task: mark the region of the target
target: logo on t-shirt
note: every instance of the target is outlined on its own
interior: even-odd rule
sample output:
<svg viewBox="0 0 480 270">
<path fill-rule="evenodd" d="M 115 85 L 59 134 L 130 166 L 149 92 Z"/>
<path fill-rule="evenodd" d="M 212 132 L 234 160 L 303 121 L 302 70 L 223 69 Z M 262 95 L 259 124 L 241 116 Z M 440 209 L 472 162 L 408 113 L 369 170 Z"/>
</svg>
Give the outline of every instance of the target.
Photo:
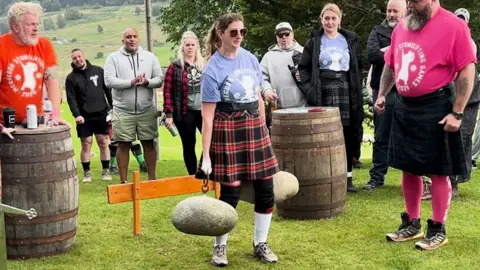
<svg viewBox="0 0 480 270">
<path fill-rule="evenodd" d="M 31 97 L 35 95 L 42 90 L 43 77 L 44 63 L 39 57 L 27 55 L 23 55 L 16 58 L 11 62 L 9 64 L 7 68 L 6 78 L 9 85 L 12 90 L 16 93 L 20 91 L 22 97 Z"/>
<path fill-rule="evenodd" d="M 397 46 L 395 53 L 396 64 L 395 62 L 396 81 L 397 91 L 403 92 L 410 91 L 411 88 L 416 87 L 421 83 L 425 75 L 426 69 L 427 68 L 426 64 L 427 60 L 424 52 L 422 48 L 417 44 L 413 42 L 404 42 Z"/>
<path fill-rule="evenodd" d="M 222 92 L 223 96 L 222 100 L 227 101 L 239 102 L 244 103 L 252 102 L 257 100 L 257 95 L 260 85 L 258 81 L 256 70 L 245 68 L 234 70 L 233 74 L 229 75 L 224 82 Z"/>
</svg>

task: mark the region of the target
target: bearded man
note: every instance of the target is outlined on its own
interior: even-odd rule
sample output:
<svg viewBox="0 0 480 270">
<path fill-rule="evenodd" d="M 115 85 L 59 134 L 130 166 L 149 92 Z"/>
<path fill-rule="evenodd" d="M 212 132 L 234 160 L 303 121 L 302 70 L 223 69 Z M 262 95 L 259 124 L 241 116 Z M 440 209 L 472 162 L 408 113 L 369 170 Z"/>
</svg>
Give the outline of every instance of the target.
<svg viewBox="0 0 480 270">
<path fill-rule="evenodd" d="M 408 2 L 407 14 L 403 22 L 393 30 L 391 46 L 385 53 L 385 67 L 381 78 L 379 94 L 374 108 L 379 114 L 385 111 L 385 96 L 394 84 L 399 92 L 394 106 L 388 160 L 389 165 L 402 171 L 402 187 L 407 211 L 401 214 L 402 223 L 396 231 L 385 235 L 388 241 L 398 242 L 424 238 L 415 244 L 416 249 L 425 250 L 436 249 L 447 243 L 445 224 L 450 203 L 452 190 L 449 175 L 462 175 L 467 172 L 460 131 L 464 109 L 472 92 L 476 58 L 472 44 L 470 32 L 465 22 L 459 19 L 452 13 L 441 7 L 439 0 L 413 0 Z M 426 235 L 421 231 L 420 210 L 423 185 L 421 176 L 427 175 L 433 180 L 431 189 L 433 217 L 427 221 Z"/>
<path fill-rule="evenodd" d="M 51 42 L 47 39 L 39 35 L 39 31 L 40 17 L 42 13 L 42 8 L 39 4 L 27 2 L 16 2 L 10 8 L 7 14 L 10 32 L 0 36 L 0 110 L 10 107 L 15 109 L 15 122 L 19 124 L 26 120 L 26 109 L 27 105 L 32 104 L 36 106 L 38 116 L 43 115 L 43 85 L 45 84 L 48 96 L 53 106 L 53 125 L 61 124 L 68 125 L 67 122 L 60 118 L 60 110 L 61 94 L 58 81 L 55 75 L 55 70 L 57 63 L 55 52 Z M 0 113 L 0 122 L 3 122 L 3 114 Z"/>
</svg>

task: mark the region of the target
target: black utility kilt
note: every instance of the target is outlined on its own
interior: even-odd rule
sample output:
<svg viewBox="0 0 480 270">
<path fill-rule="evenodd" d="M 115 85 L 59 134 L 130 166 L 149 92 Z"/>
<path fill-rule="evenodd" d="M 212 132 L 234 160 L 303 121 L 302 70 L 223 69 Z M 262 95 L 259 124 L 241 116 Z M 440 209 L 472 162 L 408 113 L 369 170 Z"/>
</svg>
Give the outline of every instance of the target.
<svg viewBox="0 0 480 270">
<path fill-rule="evenodd" d="M 230 182 L 248 180 L 261 180 L 274 175 L 279 171 L 278 162 L 274 154 L 265 120 L 261 117 L 257 109 L 253 112 L 244 111 L 226 112 L 215 112 L 213 124 L 212 139 L 210 150 L 210 156 L 212 164 L 212 172 L 209 179 L 220 182 Z M 205 175 L 201 169 L 201 161 L 195 178 L 203 179 Z"/>
<path fill-rule="evenodd" d="M 390 140 L 389 144 L 388 161 L 389 166 L 416 175 L 438 175 L 442 176 L 455 175 L 464 175 L 467 171 L 462 141 L 460 131 L 454 132 L 448 132 L 444 131 L 444 125 L 438 123 L 447 115 L 452 112 L 453 104 L 453 98 L 448 88 L 443 88 L 435 92 L 430 93 L 420 97 L 410 98 L 398 96 L 394 107 Z"/>
</svg>

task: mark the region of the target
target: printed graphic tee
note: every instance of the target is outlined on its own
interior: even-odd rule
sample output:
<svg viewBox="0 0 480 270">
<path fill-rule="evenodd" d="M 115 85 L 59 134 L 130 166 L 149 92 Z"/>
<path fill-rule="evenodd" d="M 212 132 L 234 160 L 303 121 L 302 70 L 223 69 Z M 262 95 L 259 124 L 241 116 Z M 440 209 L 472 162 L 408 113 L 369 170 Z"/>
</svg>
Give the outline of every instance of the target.
<svg viewBox="0 0 480 270">
<path fill-rule="evenodd" d="M 424 95 L 435 91 L 455 80 L 458 73 L 467 65 L 476 61 L 476 57 L 471 42 L 471 36 L 468 27 L 464 21 L 458 18 L 452 13 L 440 7 L 437 12 L 421 30 L 417 31 L 412 31 L 406 28 L 403 22 L 398 25 L 393 32 L 390 47 L 386 52 L 384 57 L 387 66 L 394 70 L 395 78 L 395 83 L 399 94 L 408 97 L 414 97 Z"/>
<path fill-rule="evenodd" d="M 188 91 L 187 96 L 188 100 L 187 104 L 187 108 L 191 110 L 200 110 L 201 108 L 200 89 L 201 73 L 195 66 L 191 66 L 187 64 L 186 63 L 187 73 L 187 83 Z"/>
<path fill-rule="evenodd" d="M 211 57 L 202 74 L 201 86 L 202 102 L 208 102 L 248 103 L 253 102 L 258 100 L 258 95 L 263 84 L 263 77 L 258 60 L 249 52 L 240 47 L 238 54 L 235 59 L 230 59 L 223 56 L 217 51 Z"/>
<path fill-rule="evenodd" d="M 44 71 L 57 65 L 57 61 L 54 49 L 50 41 L 41 36 L 36 46 L 20 46 L 16 44 L 10 33 L 0 36 L 0 68 L 1 74 L 0 79 L 0 120 L 3 124 L 3 115 L 1 112 L 2 108 L 11 107 L 15 108 L 16 122 L 21 123 L 26 117 L 26 109 L 27 105 L 32 104 L 36 106 L 38 116 L 44 113 L 42 104 L 44 77 Z"/>
<path fill-rule="evenodd" d="M 324 34 L 321 38 L 321 46 L 319 58 L 319 64 L 321 70 L 341 71 L 348 71 L 349 69 L 350 58 L 348 44 L 344 36 L 340 32 L 336 38 L 329 38 Z"/>
</svg>

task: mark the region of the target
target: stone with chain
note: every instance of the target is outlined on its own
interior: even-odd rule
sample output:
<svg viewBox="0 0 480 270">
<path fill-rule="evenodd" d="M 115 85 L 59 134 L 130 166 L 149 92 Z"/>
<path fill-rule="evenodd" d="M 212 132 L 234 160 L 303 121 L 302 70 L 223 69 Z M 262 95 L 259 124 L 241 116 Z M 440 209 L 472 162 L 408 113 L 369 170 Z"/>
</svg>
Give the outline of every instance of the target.
<svg viewBox="0 0 480 270">
<path fill-rule="evenodd" d="M 208 174 L 207 177 L 203 179 L 202 187 L 201 188 L 203 195 L 191 197 L 184 200 L 177 204 L 173 211 L 172 222 L 176 229 L 184 233 L 193 235 L 210 236 L 219 236 L 230 232 L 236 226 L 238 219 L 238 215 L 235 209 L 230 205 L 224 202 L 214 198 L 206 196 L 206 194 L 209 190 L 208 185 Z"/>
</svg>

